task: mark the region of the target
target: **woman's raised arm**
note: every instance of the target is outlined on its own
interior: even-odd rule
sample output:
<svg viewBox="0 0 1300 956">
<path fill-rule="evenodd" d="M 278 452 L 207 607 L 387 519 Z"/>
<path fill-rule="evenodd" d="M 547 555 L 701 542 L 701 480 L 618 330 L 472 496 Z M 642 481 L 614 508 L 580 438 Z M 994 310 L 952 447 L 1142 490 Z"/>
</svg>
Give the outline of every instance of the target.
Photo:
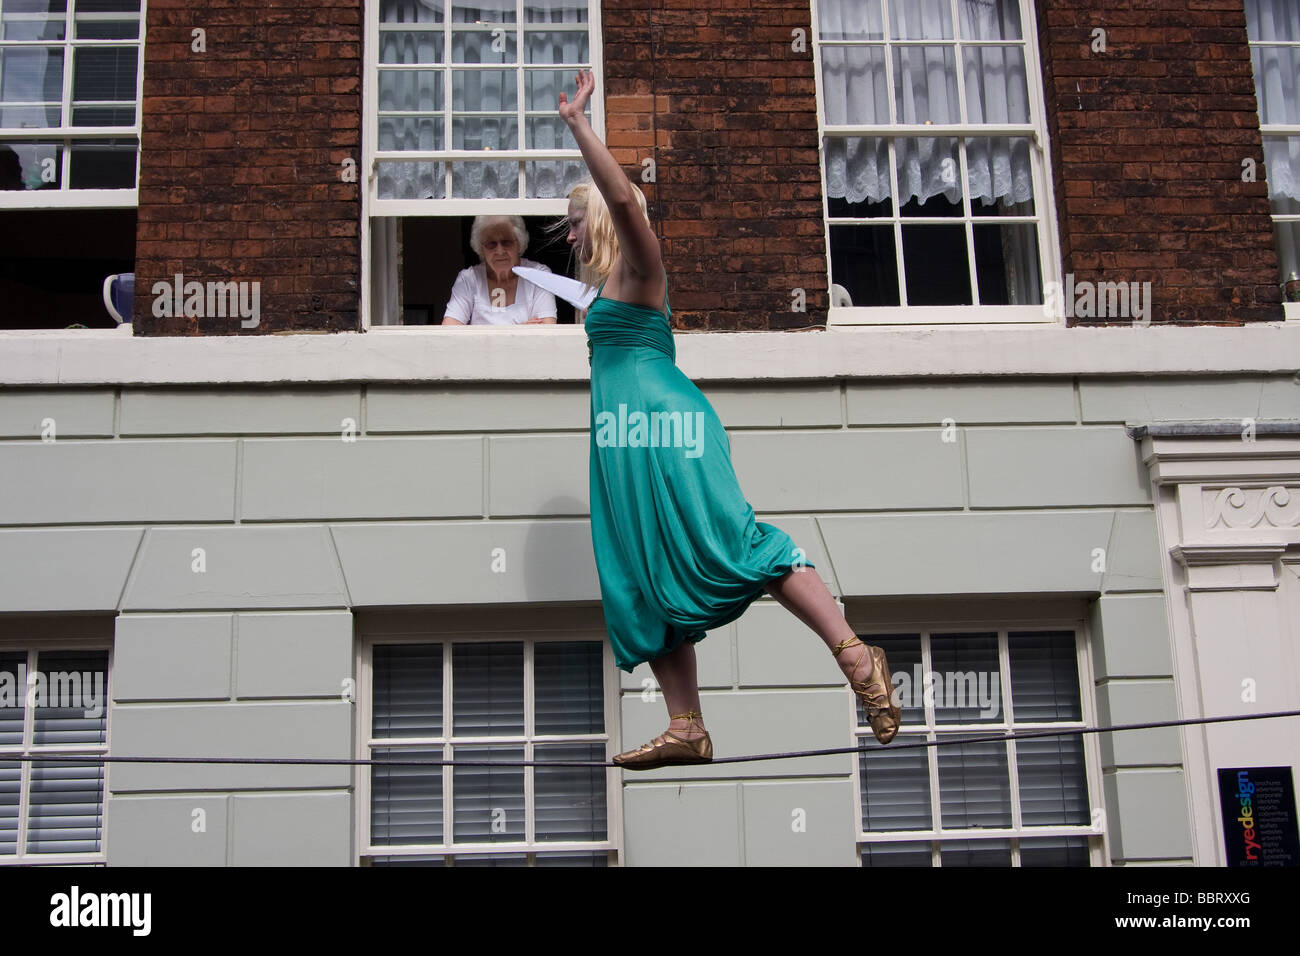
<svg viewBox="0 0 1300 956">
<path fill-rule="evenodd" d="M 559 93 L 559 113 L 573 133 L 595 183 L 606 202 L 626 266 L 643 278 L 656 279 L 662 270 L 662 258 L 658 239 L 646 220 L 632 192 L 635 188 L 604 144 L 596 135 L 584 114 L 584 106 L 594 91 L 595 81 L 591 71 L 583 71 L 576 75 L 577 93 L 571 103 L 564 92 Z"/>
</svg>

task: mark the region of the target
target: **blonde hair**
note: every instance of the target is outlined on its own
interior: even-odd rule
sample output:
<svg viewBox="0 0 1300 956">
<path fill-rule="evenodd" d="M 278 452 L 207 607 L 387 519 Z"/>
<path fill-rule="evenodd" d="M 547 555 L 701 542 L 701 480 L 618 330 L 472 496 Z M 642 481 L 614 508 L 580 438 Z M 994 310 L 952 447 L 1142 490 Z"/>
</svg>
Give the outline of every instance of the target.
<svg viewBox="0 0 1300 956">
<path fill-rule="evenodd" d="M 588 285 L 596 286 L 609 277 L 620 250 L 616 232 L 604 198 L 590 177 L 572 187 L 568 199 L 586 212 L 586 242 L 589 254 L 586 258 L 579 251 L 578 262 L 578 279 Z M 650 224 L 646 201 L 642 191 L 632 183 L 633 194 L 647 223 Z"/>
</svg>

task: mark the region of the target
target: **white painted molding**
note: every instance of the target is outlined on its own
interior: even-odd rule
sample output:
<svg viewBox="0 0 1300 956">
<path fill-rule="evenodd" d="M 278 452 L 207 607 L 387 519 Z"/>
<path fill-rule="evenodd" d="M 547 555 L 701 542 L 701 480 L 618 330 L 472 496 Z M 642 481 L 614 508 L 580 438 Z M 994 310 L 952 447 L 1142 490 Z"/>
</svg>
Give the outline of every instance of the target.
<svg viewBox="0 0 1300 956">
<path fill-rule="evenodd" d="M 996 376 L 1300 374 L 1300 323 L 1275 322 L 1243 327 L 1152 326 L 1088 328 L 1055 326 L 839 327 L 813 332 L 680 333 L 675 336 L 679 367 L 696 382 L 865 379 L 915 377 L 947 380 L 965 375 L 987 381 Z M 585 330 L 581 327 L 490 328 L 392 327 L 361 333 L 134 336 L 129 325 L 114 330 L 0 331 L 0 383 L 12 385 L 79 385 L 400 382 L 587 382 L 589 375 Z"/>
</svg>

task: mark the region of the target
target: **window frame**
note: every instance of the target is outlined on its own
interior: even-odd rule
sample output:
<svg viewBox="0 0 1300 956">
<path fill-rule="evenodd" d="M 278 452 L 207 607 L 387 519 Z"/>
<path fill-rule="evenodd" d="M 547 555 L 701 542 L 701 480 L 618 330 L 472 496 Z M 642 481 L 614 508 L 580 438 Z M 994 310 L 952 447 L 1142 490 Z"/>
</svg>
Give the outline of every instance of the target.
<svg viewBox="0 0 1300 956">
<path fill-rule="evenodd" d="M 1259 95 L 1259 79 L 1254 70 L 1255 50 L 1262 48 L 1290 48 L 1300 51 L 1300 41 L 1272 40 L 1253 40 L 1247 35 L 1247 58 L 1251 65 L 1252 89 L 1256 96 L 1258 111 Z M 1300 124 L 1265 124 L 1260 115 L 1261 152 L 1263 141 L 1269 138 L 1294 139 L 1300 140 Z M 1284 321 L 1300 321 L 1300 302 L 1287 302 L 1284 294 L 1282 302 Z M 1270 209 L 1270 221 L 1275 225 L 1285 222 L 1300 225 L 1300 212 L 1277 214 Z M 1275 232 L 1274 241 L 1275 245 L 1277 241 Z M 1300 14 L 1300 6 L 1296 10 Z"/>
<path fill-rule="evenodd" d="M 525 733 L 491 738 L 493 743 L 519 741 L 528 755 L 537 735 L 528 733 L 534 708 L 534 647 L 540 643 L 592 642 L 601 645 L 602 704 L 605 727 L 604 735 L 564 735 L 604 743 L 606 760 L 613 756 L 612 744 L 621 738 L 619 681 L 606 633 L 595 627 L 577 626 L 570 628 L 494 628 L 483 630 L 429 628 L 413 631 L 376 630 L 359 635 L 356 650 L 357 691 L 356 760 L 370 759 L 374 749 L 392 747 L 393 740 L 376 741 L 372 734 L 374 679 L 373 652 L 376 645 L 437 643 L 443 645 L 443 706 L 450 709 L 453 679 L 452 644 L 522 642 L 524 653 L 524 693 Z M 429 861 L 426 866 L 454 866 L 456 857 L 525 855 L 527 866 L 535 866 L 535 857 L 577 853 L 608 854 L 608 866 L 622 866 L 623 856 L 622 788 L 616 767 L 606 768 L 607 839 L 598 842 L 538 841 L 455 843 L 453 830 L 454 796 L 451 765 L 442 766 L 443 842 L 439 847 L 427 844 L 375 845 L 370 842 L 371 765 L 354 766 L 356 866 L 371 866 L 375 858 L 442 856 L 442 862 Z M 450 726 L 445 726 L 441 738 L 400 738 L 400 745 L 426 749 L 442 748 L 445 760 L 448 747 L 459 746 Z M 534 828 L 535 798 L 533 774 L 524 773 L 525 834 Z"/>
<path fill-rule="evenodd" d="M 512 198 L 484 199 L 453 198 L 431 199 L 382 199 L 378 197 L 378 99 L 379 1 L 371 0 L 365 4 L 363 55 L 363 97 L 361 121 L 362 161 L 360 165 L 361 223 L 360 330 L 424 334 L 440 325 L 418 326 L 377 324 L 372 313 L 372 278 L 376 263 L 371 259 L 373 218 L 428 217 L 465 218 L 483 214 L 561 217 L 567 213 L 567 198 Z M 590 60 L 597 91 L 590 102 L 592 128 L 603 142 L 606 137 L 604 102 L 604 70 L 601 7 L 599 0 L 585 0 L 588 8 L 588 27 Z M 523 148 L 499 153 L 500 159 L 583 160 L 579 150 L 532 150 Z M 452 150 L 449 142 L 446 149 L 427 152 L 449 161 L 480 153 Z M 544 334 L 585 334 L 580 323 L 573 326 L 544 326 Z M 528 334 L 537 330 L 504 327 L 491 330 L 497 334 Z M 525 70 L 522 48 L 516 70 Z M 451 69 L 455 65 L 443 62 L 442 68 Z M 525 25 L 521 18 L 515 25 L 520 29 Z M 524 112 L 522 101 L 518 106 L 521 117 Z M 525 136 L 522 123 L 519 136 Z M 443 94 L 451 97 L 450 87 Z"/>
<path fill-rule="evenodd" d="M 1002 719 L 978 724 L 940 724 L 942 731 L 936 730 L 933 703 L 923 705 L 927 715 L 924 730 L 908 724 L 900 728 L 899 735 L 934 740 L 938 736 L 987 736 L 1014 732 L 1097 726 L 1098 710 L 1095 697 L 1095 677 L 1090 654 L 1091 638 L 1086 620 L 1045 617 L 1009 624 L 977 619 L 946 621 L 852 624 L 855 634 L 867 644 L 875 635 L 918 634 L 923 650 L 933 634 L 997 632 Z M 855 756 L 852 770 L 855 841 L 859 861 L 864 846 L 891 843 L 930 843 L 930 867 L 941 867 L 942 845 L 964 844 L 973 846 L 992 841 L 1009 841 L 1012 867 L 1021 868 L 1019 841 L 1039 838 L 1082 837 L 1088 840 L 1089 867 L 1109 866 L 1108 830 L 1105 824 L 1102 757 L 1097 734 L 1081 734 L 1085 785 L 1091 822 L 1087 825 L 1015 826 L 1015 820 L 1022 814 L 1015 741 L 1005 741 L 1012 826 L 1007 828 L 973 827 L 945 830 L 942 826 L 938 746 L 925 747 L 932 827 L 927 830 L 868 831 L 863 829 L 863 786 L 860 757 Z M 1081 701 L 1080 721 L 1007 721 L 1007 703 L 1012 701 L 1008 634 L 1042 631 L 1073 631 L 1075 642 L 1075 656 Z M 858 700 L 853 698 L 851 716 L 853 746 L 862 747 L 862 738 L 873 735 L 869 725 L 858 725 Z"/>
<path fill-rule="evenodd" d="M 812 0 L 811 45 L 815 79 L 819 170 L 821 189 L 828 297 L 833 281 L 831 273 L 831 228 L 824 144 L 828 137 L 902 139 L 925 138 L 952 138 L 959 139 L 1013 137 L 1029 139 L 1039 260 L 1045 299 L 1053 283 L 1060 283 L 1062 274 L 1050 163 L 1050 143 L 1046 124 L 1045 97 L 1037 29 L 1032 0 L 1016 0 L 1020 9 L 1030 122 L 1026 124 L 962 124 L 930 125 L 919 131 L 917 125 L 828 125 L 826 119 L 819 16 L 821 0 Z M 1043 305 L 960 305 L 836 306 L 828 300 L 827 328 L 882 325 L 936 326 L 975 324 L 1065 325 L 1064 315 L 1046 315 Z M 960 102 L 967 102 L 960 49 L 966 45 L 1000 45 L 989 41 L 942 40 L 904 41 L 888 39 L 870 42 L 884 44 L 887 94 L 895 95 L 892 50 L 898 46 L 948 46 L 956 51 L 956 82 Z M 967 268 L 977 290 L 977 262 L 967 222 L 982 225 L 1008 224 L 1003 216 L 966 216 L 964 209 L 961 216 L 943 217 L 946 224 L 961 225 L 966 233 Z M 928 217 L 903 217 L 896 207 L 890 220 L 895 230 L 895 268 L 902 288 L 904 268 L 903 245 L 896 239 L 903 224 L 924 224 Z M 963 205 L 969 197 L 964 148 L 958 178 L 963 190 Z M 897 171 L 895 162 L 890 163 L 890 175 L 895 195 Z M 882 6 L 885 33 L 890 29 L 888 11 Z M 958 29 L 957 0 L 948 0 L 954 4 L 954 32 Z"/>
<path fill-rule="evenodd" d="M 140 0 L 138 36 L 133 39 L 101 39 L 77 40 L 74 35 L 76 22 L 75 3 L 70 0 L 65 11 L 65 38 L 61 43 L 65 58 L 60 102 L 63 122 L 59 128 L 0 128 L 0 140 L 58 141 L 61 149 L 60 176 L 63 186 L 58 189 L 20 190 L 0 191 L 0 210 L 19 209 L 138 208 L 142 148 L 143 89 L 148 0 Z M 71 126 L 73 68 L 75 63 L 73 52 L 77 47 L 125 46 L 135 43 L 137 54 L 135 120 L 133 126 Z M 70 144 L 74 142 L 118 139 L 135 138 L 135 187 L 119 189 L 75 189 L 67 186 L 70 177 L 71 155 Z M 0 48 L 53 47 L 54 41 L 7 41 L 0 39 Z M 104 15 L 98 19 L 122 19 L 122 17 Z"/>
<path fill-rule="evenodd" d="M 68 651 L 107 652 L 105 716 L 105 739 L 102 745 L 30 745 L 34 722 L 27 716 L 30 709 L 24 700 L 23 742 L 16 750 L 25 757 L 33 757 L 43 753 L 77 755 L 108 756 L 111 752 L 111 727 L 114 709 L 112 695 L 114 660 L 113 640 L 105 638 L 52 637 L 24 638 L 0 636 L 0 653 L 27 653 L 30 678 L 30 656 L 34 651 L 38 657 L 45 652 Z M 98 852 L 64 853 L 24 853 L 30 805 L 31 770 L 34 760 L 25 759 L 20 762 L 19 808 L 16 855 L 0 854 L 0 866 L 69 865 L 96 865 L 107 866 L 109 833 L 108 817 L 111 763 L 103 762 L 103 785 L 100 802 L 101 827 L 100 848 Z M 0 754 L 0 763 L 5 761 L 6 751 Z"/>
</svg>

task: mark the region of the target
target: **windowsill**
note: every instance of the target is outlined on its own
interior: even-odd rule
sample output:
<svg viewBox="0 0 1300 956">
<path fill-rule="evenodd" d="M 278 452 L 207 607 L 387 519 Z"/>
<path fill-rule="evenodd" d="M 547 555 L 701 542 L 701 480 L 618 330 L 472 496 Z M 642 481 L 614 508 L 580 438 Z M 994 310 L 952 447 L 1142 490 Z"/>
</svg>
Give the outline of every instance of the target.
<svg viewBox="0 0 1300 956">
<path fill-rule="evenodd" d="M 590 373 L 583 326 L 508 328 L 394 326 L 363 333 L 135 337 L 127 325 L 115 329 L 0 331 L 0 384 L 28 386 L 259 384 L 586 382 Z M 1057 325 L 832 327 L 826 332 L 677 333 L 674 338 L 679 368 L 697 383 L 853 379 L 1100 375 L 1295 374 L 1300 367 L 1300 322 L 1273 322 L 1244 327 L 1201 326 L 1067 327 Z"/>
</svg>

